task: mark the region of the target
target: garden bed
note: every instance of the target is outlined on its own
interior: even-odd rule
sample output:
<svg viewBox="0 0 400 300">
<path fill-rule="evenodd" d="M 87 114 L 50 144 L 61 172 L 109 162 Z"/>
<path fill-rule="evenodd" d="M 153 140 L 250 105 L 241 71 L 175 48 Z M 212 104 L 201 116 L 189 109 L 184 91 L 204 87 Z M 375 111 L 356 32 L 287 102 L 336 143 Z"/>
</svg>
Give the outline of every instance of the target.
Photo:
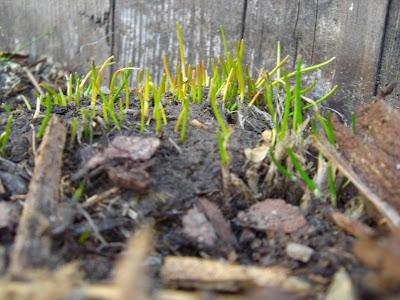
<svg viewBox="0 0 400 300">
<path fill-rule="evenodd" d="M 29 92 L 37 80 L 63 90 L 67 99 L 69 87 L 59 80 L 63 72 L 57 70 L 52 77 L 42 78 L 45 69 L 36 69 L 26 61 L 13 60 L 20 80 L 19 88 L 2 98 L 2 110 L 0 114 L 0 132 L 5 132 L 10 114 L 12 119 L 4 156 L 1 160 L 0 273 L 4 275 L 2 285 L 4 296 L 28 293 L 53 298 L 64 297 L 73 291 L 87 297 L 106 299 L 132 293 L 148 297 L 144 282 L 149 280 L 153 297 L 172 299 L 197 297 L 196 291 L 201 291 L 200 297 L 243 297 L 247 300 L 270 296 L 276 299 L 318 298 L 326 294 L 329 300 L 349 296 L 362 299 L 389 299 L 399 291 L 399 273 L 389 266 L 398 264 L 399 239 L 390 228 L 396 228 L 396 216 L 385 211 L 372 209 L 367 197 L 360 197 L 357 188 L 365 193 L 372 190 L 377 199 L 393 207 L 394 214 L 398 213 L 398 169 L 390 164 L 399 158 L 394 149 L 398 124 L 386 120 L 384 116 L 391 115 L 398 119 L 398 112 L 390 110 L 383 104 L 361 111 L 357 126 L 358 141 L 352 131 L 333 120 L 333 127 L 338 148 L 332 147 L 326 138 L 313 138 L 305 128 L 281 141 L 290 147 L 317 187 L 314 191 L 299 174 L 295 180 L 279 172 L 279 165 L 291 173 L 296 172 L 295 159 L 280 153 L 277 145 L 274 154 L 278 164 L 273 162 L 268 151 L 273 139 L 273 132 L 266 115 L 256 108 L 241 105 L 237 97 L 239 108 L 231 112 L 221 109 L 223 121 L 230 130 L 229 139 L 218 143 L 221 127 L 209 98 L 209 88 L 205 88 L 200 103 L 187 106 L 186 136 L 176 126 L 184 106 L 176 93 L 162 93 L 162 113 L 167 121 L 160 129 L 152 109 L 142 126 L 142 104 L 134 90 L 114 107 L 120 124 L 106 123 L 104 116 L 104 103 L 91 101 L 90 97 L 81 96 L 78 110 L 74 101 L 52 106 L 52 116 L 44 126 L 45 107 L 34 116 L 36 100 Z M 335 169 L 337 191 L 333 193 L 329 184 L 318 182 L 320 150 Z M 55 285 L 45 280 L 51 272 Z M 25 93 L 32 110 L 20 96 Z M 127 246 L 127 258 L 121 258 L 121 253 Z M 147 270 L 140 273 L 143 259 Z M 374 149 L 367 152 L 361 142 Z M 43 125 L 43 136 L 38 137 L 38 132 Z M 91 112 L 88 119 L 82 111 Z M 377 114 L 367 115 L 372 108 Z M 224 150 L 229 161 L 224 162 Z M 186 291 L 179 295 L 178 287 Z"/>
</svg>

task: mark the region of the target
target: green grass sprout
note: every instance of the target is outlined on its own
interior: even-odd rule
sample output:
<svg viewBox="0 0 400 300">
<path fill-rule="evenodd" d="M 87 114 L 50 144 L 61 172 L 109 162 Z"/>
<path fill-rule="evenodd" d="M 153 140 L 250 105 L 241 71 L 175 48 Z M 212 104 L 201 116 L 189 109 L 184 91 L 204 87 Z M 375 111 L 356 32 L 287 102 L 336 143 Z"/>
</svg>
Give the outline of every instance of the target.
<svg viewBox="0 0 400 300">
<path fill-rule="evenodd" d="M 335 182 L 335 173 L 331 164 L 329 162 L 328 167 L 328 181 L 330 197 L 332 206 L 337 207 L 337 196 Z"/>
<path fill-rule="evenodd" d="M 356 114 L 353 112 L 352 111 L 351 118 L 351 126 L 353 134 L 356 134 L 357 130 L 356 125 L 357 120 L 356 122 Z"/>
<path fill-rule="evenodd" d="M 0 135 L 1 152 L 1 156 L 4 158 L 6 154 L 6 148 L 8 143 L 11 130 L 12 116 L 11 112 L 9 116 L 8 116 L 4 132 Z"/>
<path fill-rule="evenodd" d="M 71 150 L 74 146 L 75 141 L 77 132 L 77 119 L 78 118 L 74 117 L 72 122 L 71 129 L 70 141 L 70 145 L 69 146 Z"/>
<path fill-rule="evenodd" d="M 26 97 L 25 95 L 21 95 L 21 98 L 23 101 L 28 110 L 28 111 L 32 111 L 32 109 L 31 105 L 29 101 Z"/>
<path fill-rule="evenodd" d="M 45 129 L 50 119 L 51 112 L 52 108 L 51 98 L 50 94 L 47 94 L 46 97 L 46 107 L 45 116 L 42 121 L 41 125 L 38 130 L 36 137 L 37 139 L 41 139 L 43 137 Z"/>
<path fill-rule="evenodd" d="M 321 193 L 320 192 L 317 188 L 313 180 L 309 177 L 307 173 L 302 167 L 296 156 L 291 148 L 288 148 L 287 151 L 289 157 L 294 167 L 308 188 L 314 195 L 317 199 L 321 197 Z"/>
<path fill-rule="evenodd" d="M 301 88 L 301 68 L 302 60 L 301 56 L 299 56 L 297 61 L 296 68 L 296 82 L 294 92 L 295 99 L 294 100 L 293 121 L 293 130 L 297 130 L 303 122 L 303 118 L 302 115 L 303 111 L 302 109 Z"/>
<path fill-rule="evenodd" d="M 185 78 L 186 78 L 186 70 L 185 55 L 184 50 L 183 39 L 180 25 L 178 21 L 176 23 L 177 33 L 179 44 L 179 48 L 181 64 L 181 69 L 182 77 Z"/>
</svg>

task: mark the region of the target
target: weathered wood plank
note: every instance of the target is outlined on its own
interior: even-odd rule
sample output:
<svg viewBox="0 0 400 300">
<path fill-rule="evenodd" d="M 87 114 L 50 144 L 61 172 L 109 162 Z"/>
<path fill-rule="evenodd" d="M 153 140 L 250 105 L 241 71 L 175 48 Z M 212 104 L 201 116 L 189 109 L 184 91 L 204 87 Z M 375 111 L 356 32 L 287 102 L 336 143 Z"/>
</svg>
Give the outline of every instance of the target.
<svg viewBox="0 0 400 300">
<path fill-rule="evenodd" d="M 110 6 L 110 0 L 78 0 L 73 2 L 60 0 L 44 1 L 10 0 L 2 0 L 0 12 L 0 51 L 16 51 L 34 38 L 43 35 L 46 35 L 24 50 L 35 58 L 42 56 L 50 57 L 55 61 L 66 65 L 69 69 L 83 72 L 89 70 L 91 61 L 102 62 L 111 52 L 111 40 L 109 32 Z"/>
<path fill-rule="evenodd" d="M 159 79 L 163 71 L 162 58 L 165 52 L 171 69 L 178 61 L 179 56 L 176 29 L 176 20 L 181 24 L 187 60 L 192 65 L 202 59 L 207 60 L 220 54 L 223 46 L 220 39 L 219 28 L 221 24 L 224 28 L 227 39 L 232 41 L 241 37 L 244 0 L 215 1 L 211 0 L 156 0 L 152 1 L 140 0 L 136 1 L 123 0 L 116 2 L 115 19 L 115 50 L 116 60 L 120 66 L 125 66 L 131 61 L 135 67 L 148 68 L 154 80 Z"/>
<path fill-rule="evenodd" d="M 390 5 L 388 9 L 388 16 L 383 47 L 382 59 L 379 77 L 379 87 L 381 88 L 393 81 L 400 83 L 400 1 L 390 1 Z M 400 109 L 400 85 L 398 85 L 394 92 L 385 98 L 387 100 L 396 108 Z"/>
<path fill-rule="evenodd" d="M 271 68 L 275 62 L 275 52 L 276 42 L 280 40 L 283 47 L 283 52 L 289 54 L 294 60 L 300 53 L 306 65 L 319 62 L 334 56 L 338 57 L 336 63 L 322 72 L 322 83 L 317 90 L 317 97 L 324 91 L 335 84 L 339 84 L 339 89 L 330 102 L 331 106 L 343 112 L 348 116 L 356 104 L 368 99 L 373 95 L 380 54 L 380 47 L 383 35 L 388 0 L 377 1 L 373 0 L 320 0 L 296 1 L 290 0 L 274 1 L 248 0 L 245 30 L 245 39 L 251 49 L 249 55 L 253 69 L 263 67 Z"/>
</svg>

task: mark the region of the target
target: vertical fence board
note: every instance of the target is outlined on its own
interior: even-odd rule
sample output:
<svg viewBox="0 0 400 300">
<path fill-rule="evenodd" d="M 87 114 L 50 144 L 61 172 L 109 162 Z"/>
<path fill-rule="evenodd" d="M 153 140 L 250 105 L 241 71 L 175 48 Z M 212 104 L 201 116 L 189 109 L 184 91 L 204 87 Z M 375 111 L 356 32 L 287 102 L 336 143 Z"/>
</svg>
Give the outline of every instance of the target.
<svg viewBox="0 0 400 300">
<path fill-rule="evenodd" d="M 398 85 L 392 95 L 388 96 L 387 99 L 396 108 L 400 109 L 400 1 L 392 0 L 388 11 L 388 17 L 382 56 L 382 60 L 379 79 L 380 87 L 384 86 L 393 81 L 397 81 Z"/>
<path fill-rule="evenodd" d="M 151 75 L 155 81 L 159 80 L 163 70 L 162 57 L 166 53 L 170 69 L 179 61 L 179 50 L 176 29 L 176 20 L 181 23 L 187 62 L 193 64 L 202 59 L 208 60 L 219 55 L 222 49 L 219 31 L 220 24 L 224 27 L 226 36 L 230 41 L 241 37 L 244 0 L 226 0 L 222 1 L 204 0 L 200 1 L 194 0 L 158 0 L 150 1 L 140 0 L 136 1 L 122 0 L 117 2 L 115 13 L 115 51 L 116 59 L 121 66 L 125 66 L 131 61 L 135 67 L 148 67 Z"/>
<path fill-rule="evenodd" d="M 306 65 L 319 62 L 334 56 L 337 56 L 336 62 L 322 72 L 322 85 L 317 88 L 316 97 L 335 84 L 339 84 L 339 89 L 330 102 L 330 106 L 344 112 L 348 116 L 356 104 L 372 96 L 374 91 L 376 73 L 378 68 L 380 50 L 385 24 L 385 18 L 388 0 L 360 0 L 344 0 L 340 1 L 330 0 L 288 0 L 276 1 L 248 0 L 248 5 L 245 28 L 245 38 L 250 49 L 249 55 L 253 69 L 262 67 L 271 68 L 275 62 L 275 52 L 276 42 L 280 40 L 283 47 L 283 53 L 289 54 L 292 58 L 291 64 L 297 55 L 301 54 Z"/>
<path fill-rule="evenodd" d="M 42 56 L 51 57 L 55 61 L 67 65 L 69 69 L 83 72 L 89 70 L 91 60 L 98 62 L 109 56 L 111 51 L 109 31 L 109 23 L 110 9 L 109 0 L 78 0 L 74 1 L 56 0 L 47 1 L 11 0 L 2 0 L 0 12 L 0 51 L 14 51 L 24 48 L 22 52 L 27 52 L 35 58 Z M 28 47 L 22 47 L 38 36 L 43 36 Z"/>
</svg>

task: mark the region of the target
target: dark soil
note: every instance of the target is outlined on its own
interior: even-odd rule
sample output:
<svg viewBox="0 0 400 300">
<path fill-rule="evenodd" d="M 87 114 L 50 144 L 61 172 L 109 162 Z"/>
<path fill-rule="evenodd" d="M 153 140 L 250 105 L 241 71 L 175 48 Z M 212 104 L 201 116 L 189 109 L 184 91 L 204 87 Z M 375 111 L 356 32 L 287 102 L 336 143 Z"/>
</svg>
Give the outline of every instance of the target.
<svg viewBox="0 0 400 300">
<path fill-rule="evenodd" d="M 143 224 L 152 224 L 155 232 L 154 250 L 147 262 L 155 279 L 155 286 L 162 286 L 157 274 L 166 255 L 198 256 L 216 258 L 231 258 L 227 252 L 202 247 L 188 238 L 183 232 L 182 218 L 199 198 L 205 198 L 217 205 L 230 225 L 237 242 L 234 246 L 235 260 L 238 264 L 265 266 L 281 266 L 289 268 L 294 274 L 306 279 L 322 289 L 327 288 L 335 272 L 344 266 L 358 287 L 359 294 L 371 296 L 362 279 L 368 270 L 355 259 L 352 253 L 354 238 L 337 227 L 330 219 L 331 206 L 325 203 L 315 202 L 303 212 L 308 224 L 293 233 L 268 233 L 242 226 L 237 217 L 239 212 L 245 210 L 255 203 L 266 198 L 281 198 L 287 196 L 282 194 L 270 195 L 260 193 L 247 200 L 239 191 L 231 190 L 228 195 L 223 190 L 220 160 L 216 136 L 218 125 L 208 105 L 190 105 L 188 122 L 195 119 L 206 125 L 208 130 L 189 125 L 184 142 L 179 143 L 179 133 L 174 132 L 175 122 L 181 110 L 181 105 L 170 96 L 166 95 L 164 105 L 169 124 L 162 128 L 161 145 L 150 162 L 151 166 L 147 169 L 151 177 L 151 184 L 146 191 L 137 192 L 121 188 L 110 197 L 86 210 L 105 242 L 101 242 L 76 202 L 74 195 L 81 182 L 72 182 L 70 178 L 84 165 L 93 154 L 105 148 L 115 136 L 154 136 L 154 121 L 147 126 L 144 132 L 140 133 L 138 101 L 132 98 L 131 109 L 127 111 L 121 132 L 115 129 L 108 130 L 97 121 L 91 144 L 81 136 L 82 142 L 70 147 L 69 133 L 64 154 L 63 179 L 60 188 L 65 214 L 65 224 L 53 232 L 53 268 L 77 259 L 85 276 L 91 282 L 110 278 L 110 272 L 128 236 Z M 40 120 L 32 121 L 33 112 L 29 112 L 17 98 L 12 96 L 1 100 L 13 110 L 12 130 L 5 157 L 30 173 L 33 169 L 32 129 L 31 124 L 37 129 L 40 125 Z M 244 181 L 247 168 L 244 149 L 256 146 L 260 138 L 259 132 L 239 128 L 235 123 L 236 115 L 227 117 L 235 128 L 229 144 L 230 162 L 230 171 Z M 92 176 L 85 181 L 85 190 L 78 203 L 113 188 L 115 184 L 103 172 L 96 176 Z M 290 258 L 286 255 L 285 248 L 290 241 L 311 247 L 315 251 L 309 262 L 303 263 Z M 12 252 L 17 222 L 0 230 L 0 244 L 8 255 Z M 16 203 L 19 208 L 23 208 L 23 197 L 19 196 L 21 190 L 7 188 L 0 196 L 1 201 Z M 66 124 L 71 124 L 73 116 L 79 116 L 72 105 L 66 108 L 54 108 L 53 112 Z M 344 192 L 339 202 L 341 210 L 345 208 L 345 201 L 350 198 L 347 194 L 355 195 L 351 187 Z M 0 132 L 3 132 L 9 113 L 2 111 L 0 115 Z M 0 272 L 5 272 L 8 259 L 6 254 L 5 266 Z M 87 99 L 81 106 L 88 105 Z"/>
</svg>

